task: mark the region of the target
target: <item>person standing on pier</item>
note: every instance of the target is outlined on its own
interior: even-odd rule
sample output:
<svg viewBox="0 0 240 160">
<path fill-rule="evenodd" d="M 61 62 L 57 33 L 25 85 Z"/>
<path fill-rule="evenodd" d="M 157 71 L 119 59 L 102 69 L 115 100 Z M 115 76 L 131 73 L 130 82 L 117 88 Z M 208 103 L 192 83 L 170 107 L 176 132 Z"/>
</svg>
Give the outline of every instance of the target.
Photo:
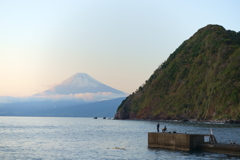
<svg viewBox="0 0 240 160">
<path fill-rule="evenodd" d="M 158 122 L 157 127 L 157 132 L 159 132 L 159 130 L 160 124 Z"/>
</svg>

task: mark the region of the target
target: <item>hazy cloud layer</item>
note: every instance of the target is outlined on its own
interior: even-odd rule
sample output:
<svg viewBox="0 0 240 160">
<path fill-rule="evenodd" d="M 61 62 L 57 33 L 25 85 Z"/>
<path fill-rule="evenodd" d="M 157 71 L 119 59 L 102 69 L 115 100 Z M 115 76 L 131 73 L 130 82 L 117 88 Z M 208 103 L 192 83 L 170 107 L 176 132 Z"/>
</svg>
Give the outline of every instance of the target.
<svg viewBox="0 0 240 160">
<path fill-rule="evenodd" d="M 83 93 L 73 94 L 63 95 L 59 94 L 55 95 L 41 95 L 37 96 L 21 97 L 17 97 L 1 96 L 0 99 L 0 103 L 12 103 L 19 102 L 36 101 L 43 101 L 47 100 L 56 101 L 75 100 L 79 100 L 87 102 L 94 102 L 96 101 L 107 100 L 121 97 L 125 97 L 129 94 L 116 94 L 109 92 L 100 92 L 96 93 Z"/>
</svg>

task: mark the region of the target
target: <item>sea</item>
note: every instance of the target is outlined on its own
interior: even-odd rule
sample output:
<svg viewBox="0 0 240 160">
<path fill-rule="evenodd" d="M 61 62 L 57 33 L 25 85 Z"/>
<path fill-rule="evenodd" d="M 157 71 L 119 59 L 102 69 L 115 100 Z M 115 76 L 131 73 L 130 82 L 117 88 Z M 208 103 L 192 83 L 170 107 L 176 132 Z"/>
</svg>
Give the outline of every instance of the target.
<svg viewBox="0 0 240 160">
<path fill-rule="evenodd" d="M 156 126 L 158 122 L 160 122 L 160 128 L 167 127 L 169 131 L 175 131 L 178 133 L 188 133 L 209 134 L 211 128 L 218 142 L 225 143 L 230 143 L 235 142 L 240 145 L 240 125 L 220 124 L 167 121 L 154 121 L 132 120 L 118 120 L 98 118 L 98 119 L 89 118 L 69 117 L 6 117 L 2 116 L 0 119 L 0 160 L 159 160 L 163 159 L 172 160 L 181 160 L 185 159 L 190 160 L 200 159 L 198 160 L 223 159 L 240 159 L 240 157 L 231 156 L 229 155 L 198 151 L 190 152 L 161 149 L 153 149 L 148 147 L 148 132 L 156 132 Z"/>
</svg>

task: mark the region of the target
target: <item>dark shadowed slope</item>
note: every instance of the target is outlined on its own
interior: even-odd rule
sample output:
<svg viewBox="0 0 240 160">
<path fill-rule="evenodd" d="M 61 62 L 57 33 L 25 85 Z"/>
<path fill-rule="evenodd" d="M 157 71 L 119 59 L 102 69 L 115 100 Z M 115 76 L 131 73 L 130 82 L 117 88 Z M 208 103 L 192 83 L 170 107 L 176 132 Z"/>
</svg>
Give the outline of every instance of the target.
<svg viewBox="0 0 240 160">
<path fill-rule="evenodd" d="M 29 115 L 34 116 L 42 116 L 61 117 L 114 117 L 114 115 L 116 112 L 117 108 L 121 103 L 124 99 L 123 97 L 121 98 L 97 102 L 89 103 L 80 105 L 68 106 L 69 107 L 54 108 L 52 109 L 35 112 L 28 113 Z"/>
</svg>

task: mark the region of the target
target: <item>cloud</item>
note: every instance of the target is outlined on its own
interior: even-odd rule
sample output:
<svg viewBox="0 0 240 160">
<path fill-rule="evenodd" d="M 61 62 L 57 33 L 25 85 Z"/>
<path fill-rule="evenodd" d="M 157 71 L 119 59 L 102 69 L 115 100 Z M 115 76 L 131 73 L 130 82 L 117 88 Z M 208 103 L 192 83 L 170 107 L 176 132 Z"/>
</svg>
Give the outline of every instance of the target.
<svg viewBox="0 0 240 160">
<path fill-rule="evenodd" d="M 67 101 L 65 100 L 78 101 L 93 102 L 97 101 L 108 100 L 121 97 L 125 97 L 129 95 L 127 93 L 123 94 L 117 94 L 109 92 L 99 92 L 97 93 L 85 93 L 71 94 L 65 95 L 59 94 L 49 95 L 39 94 L 34 96 L 26 97 L 0 97 L 0 103 L 11 103 L 18 102 L 37 101 L 44 101 L 48 100 L 55 101 Z"/>
<path fill-rule="evenodd" d="M 122 97 L 124 97 L 128 95 L 126 94 L 117 94 L 109 92 L 100 92 L 96 93 L 84 93 L 72 94 L 64 95 L 60 94 L 52 95 L 39 95 L 34 97 L 44 99 L 57 101 L 62 100 L 82 100 L 88 102 L 98 101 L 102 100 L 111 99 Z"/>
</svg>

